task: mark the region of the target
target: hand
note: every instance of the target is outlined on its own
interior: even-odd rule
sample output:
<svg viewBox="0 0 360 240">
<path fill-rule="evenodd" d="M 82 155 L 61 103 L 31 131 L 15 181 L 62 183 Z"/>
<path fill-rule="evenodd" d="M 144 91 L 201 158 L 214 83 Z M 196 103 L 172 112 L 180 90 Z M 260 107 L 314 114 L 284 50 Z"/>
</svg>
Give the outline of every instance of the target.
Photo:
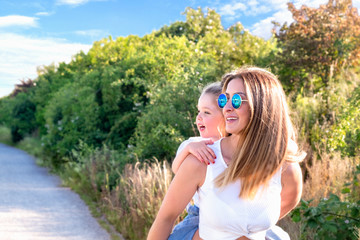
<svg viewBox="0 0 360 240">
<path fill-rule="evenodd" d="M 192 142 L 187 145 L 187 146 L 189 153 L 193 154 L 199 161 L 204 163 L 208 165 L 210 165 L 210 163 L 215 163 L 216 156 L 212 149 L 207 146 L 208 145 L 210 145 L 214 143 L 213 140 L 209 139 L 210 140 L 205 140 L 198 142 Z"/>
</svg>

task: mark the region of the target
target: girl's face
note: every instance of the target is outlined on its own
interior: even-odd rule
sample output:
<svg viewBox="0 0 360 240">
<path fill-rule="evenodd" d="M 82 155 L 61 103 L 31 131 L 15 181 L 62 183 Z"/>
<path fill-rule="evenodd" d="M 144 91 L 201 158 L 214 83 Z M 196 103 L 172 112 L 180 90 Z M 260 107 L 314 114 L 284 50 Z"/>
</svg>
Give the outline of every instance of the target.
<svg viewBox="0 0 360 240">
<path fill-rule="evenodd" d="M 246 96 L 244 83 L 242 79 L 236 78 L 230 81 L 227 86 L 225 93 L 228 100 L 223 110 L 225 121 L 226 126 L 225 129 L 227 133 L 235 134 L 239 134 L 243 130 L 245 129 L 249 122 L 250 118 L 250 109 L 249 104 Z M 239 108 L 235 109 L 232 105 L 231 100 L 234 94 L 239 94 L 243 101 Z"/>
<path fill-rule="evenodd" d="M 198 114 L 196 118 L 196 124 L 201 137 L 206 138 L 211 138 L 215 141 L 221 138 L 221 134 L 224 129 L 224 118 L 221 109 L 218 107 L 216 98 L 218 97 L 212 94 L 208 93 L 201 95 L 198 101 Z"/>
</svg>

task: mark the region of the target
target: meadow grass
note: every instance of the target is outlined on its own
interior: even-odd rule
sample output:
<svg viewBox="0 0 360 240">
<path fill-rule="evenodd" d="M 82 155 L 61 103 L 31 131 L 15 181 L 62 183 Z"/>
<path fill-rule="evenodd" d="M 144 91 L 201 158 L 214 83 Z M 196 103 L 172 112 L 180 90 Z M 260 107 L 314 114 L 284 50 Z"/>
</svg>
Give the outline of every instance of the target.
<svg viewBox="0 0 360 240">
<path fill-rule="evenodd" d="M 13 145 L 11 138 L 11 130 L 7 127 L 0 125 L 0 142 L 5 144 L 8 145 Z"/>
<path fill-rule="evenodd" d="M 104 196 L 103 201 L 106 206 L 107 211 L 110 213 L 110 221 L 115 223 L 120 232 L 130 239 L 145 239 L 147 234 L 158 211 L 173 176 L 169 166 L 166 161 L 160 162 L 156 161 L 152 163 L 138 163 L 126 165 L 120 177 L 118 185 L 106 196 Z"/>
</svg>

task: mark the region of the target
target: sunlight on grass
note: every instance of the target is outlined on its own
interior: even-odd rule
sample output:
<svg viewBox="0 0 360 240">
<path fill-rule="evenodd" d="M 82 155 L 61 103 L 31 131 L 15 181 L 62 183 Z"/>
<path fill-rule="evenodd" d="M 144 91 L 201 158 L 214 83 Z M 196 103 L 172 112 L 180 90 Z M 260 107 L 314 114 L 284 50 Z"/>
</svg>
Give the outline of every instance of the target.
<svg viewBox="0 0 360 240">
<path fill-rule="evenodd" d="M 172 179 L 172 173 L 169 166 L 166 162 L 159 163 L 157 160 L 153 163 L 148 163 L 140 164 L 138 161 L 135 165 L 127 164 L 120 178 L 119 183 L 109 196 L 104 198 L 104 201 L 108 201 L 108 209 L 112 211 L 112 216 L 114 219 L 118 219 L 117 224 L 120 232 L 131 239 L 145 239 L 148 231 L 156 215 L 170 183 Z"/>
</svg>

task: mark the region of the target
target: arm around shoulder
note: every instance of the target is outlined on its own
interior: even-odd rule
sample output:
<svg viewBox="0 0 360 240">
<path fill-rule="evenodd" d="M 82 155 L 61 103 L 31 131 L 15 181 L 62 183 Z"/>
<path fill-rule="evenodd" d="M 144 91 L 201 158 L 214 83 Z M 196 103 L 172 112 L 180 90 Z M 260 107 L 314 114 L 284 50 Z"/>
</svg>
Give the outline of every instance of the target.
<svg viewBox="0 0 360 240">
<path fill-rule="evenodd" d="M 206 165 L 198 161 L 193 155 L 188 155 L 180 166 L 176 174 L 169 187 L 161 206 L 156 218 L 149 232 L 147 240 L 155 240 L 168 239 L 175 221 L 177 217 L 181 214 L 193 196 L 196 191 L 198 187 L 202 185 L 204 181 L 206 173 Z"/>
<path fill-rule="evenodd" d="M 284 165 L 282 174 L 281 179 L 282 184 L 281 199 L 281 206 L 280 219 L 287 215 L 299 202 L 301 198 L 303 184 L 302 173 L 299 163 L 295 163 L 286 162 Z"/>
</svg>

